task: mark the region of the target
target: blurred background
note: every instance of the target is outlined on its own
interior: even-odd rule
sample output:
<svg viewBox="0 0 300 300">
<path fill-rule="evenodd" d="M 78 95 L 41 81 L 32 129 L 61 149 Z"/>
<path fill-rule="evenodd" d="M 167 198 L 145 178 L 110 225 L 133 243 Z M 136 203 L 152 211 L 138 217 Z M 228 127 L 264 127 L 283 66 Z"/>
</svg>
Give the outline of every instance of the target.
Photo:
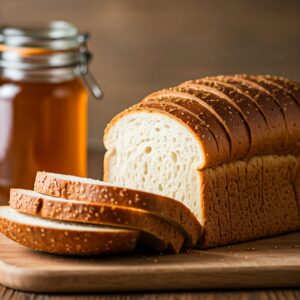
<svg viewBox="0 0 300 300">
<path fill-rule="evenodd" d="M 0 0 L 0 17 L 1 23 L 37 22 L 55 20 L 64 20 L 72 22 L 83 31 L 91 32 L 90 49 L 94 55 L 91 67 L 92 71 L 105 92 L 105 98 L 99 102 L 91 100 L 89 104 L 89 148 L 91 152 L 103 151 L 102 136 L 106 124 L 114 115 L 137 101 L 152 91 L 178 84 L 182 81 L 203 76 L 234 73 L 268 73 L 276 75 L 283 75 L 296 80 L 300 80 L 300 0 L 277 1 L 271 0 L 250 1 L 232 0 L 228 1 L 174 0 L 153 1 L 147 0 L 19 0 Z"/>
</svg>

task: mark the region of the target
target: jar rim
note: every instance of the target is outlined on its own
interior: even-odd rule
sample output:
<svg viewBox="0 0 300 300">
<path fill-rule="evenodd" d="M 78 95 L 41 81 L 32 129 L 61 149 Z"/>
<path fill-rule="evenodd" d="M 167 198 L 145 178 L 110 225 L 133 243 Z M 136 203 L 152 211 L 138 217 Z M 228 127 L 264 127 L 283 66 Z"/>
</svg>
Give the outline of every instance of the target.
<svg viewBox="0 0 300 300">
<path fill-rule="evenodd" d="M 86 34 L 80 34 L 77 28 L 71 23 L 64 21 L 53 21 L 46 23 L 17 25 L 4 25 L 0 26 L 0 43 L 10 47 L 38 48 L 56 50 L 78 49 L 86 40 L 87 38 Z"/>
<path fill-rule="evenodd" d="M 79 33 L 78 29 L 71 23 L 63 21 L 53 21 L 46 23 L 18 25 L 4 25 L 0 27 L 0 67 L 26 69 L 62 68 L 69 66 L 87 65 L 91 56 L 87 48 L 87 41 L 89 37 L 87 33 Z"/>
<path fill-rule="evenodd" d="M 0 67 L 23 70 L 36 70 L 53 69 L 71 67 L 79 69 L 82 77 L 87 83 L 94 96 L 99 99 L 102 97 L 103 93 L 93 76 L 89 71 L 88 64 L 91 58 L 91 55 L 87 48 L 87 41 L 90 36 L 86 33 L 80 33 L 74 25 L 65 21 L 54 21 L 42 24 L 13 26 L 7 25 L 0 26 Z"/>
</svg>

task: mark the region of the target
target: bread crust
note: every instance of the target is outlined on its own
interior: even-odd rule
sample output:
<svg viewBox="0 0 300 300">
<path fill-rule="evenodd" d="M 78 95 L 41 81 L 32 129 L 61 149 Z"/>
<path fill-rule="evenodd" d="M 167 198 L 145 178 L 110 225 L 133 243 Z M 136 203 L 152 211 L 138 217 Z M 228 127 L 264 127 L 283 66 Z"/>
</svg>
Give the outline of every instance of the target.
<svg viewBox="0 0 300 300">
<path fill-rule="evenodd" d="M 248 155 L 250 147 L 250 135 L 249 130 L 244 121 L 244 120 L 238 110 L 237 110 L 229 103 L 224 99 L 209 92 L 203 90 L 203 88 L 197 84 L 187 82 L 182 84 L 177 88 L 181 91 L 189 93 L 201 99 L 211 106 L 214 110 L 215 116 L 219 116 L 223 120 L 222 124 L 227 131 L 230 136 L 231 142 L 231 161 L 241 158 L 245 157 Z"/>
<path fill-rule="evenodd" d="M 243 75 L 243 77 L 258 84 L 263 88 L 268 91 L 269 94 L 272 95 L 280 107 L 283 114 L 287 129 L 286 134 L 284 141 L 283 148 L 283 153 L 290 154 L 300 154 L 300 108 L 292 98 L 286 93 L 283 88 L 275 84 L 268 80 L 263 76 L 259 76 Z"/>
<path fill-rule="evenodd" d="M 265 120 L 259 110 L 257 106 L 249 97 L 244 95 L 241 91 L 237 90 L 235 87 L 221 81 L 218 81 L 213 78 L 207 78 L 196 80 L 195 83 L 207 86 L 211 88 L 211 92 L 224 98 L 238 110 L 244 119 L 244 121 L 247 126 L 250 133 L 250 147 L 248 155 L 251 157 L 258 153 L 263 154 L 267 153 L 266 144 L 270 144 L 268 142 L 269 138 L 268 134 L 267 125 Z"/>
<path fill-rule="evenodd" d="M 283 143 L 286 132 L 286 128 L 283 115 L 279 107 L 271 96 L 264 92 L 255 84 L 237 76 L 215 76 L 216 80 L 228 83 L 237 88 L 251 99 L 257 106 L 260 112 L 264 119 L 267 126 L 268 136 L 265 141 L 265 145 L 266 147 L 264 153 L 260 154 L 280 154 L 280 150 L 283 146 Z"/>
<path fill-rule="evenodd" d="M 97 203 L 90 203 L 73 200 L 63 201 L 59 198 L 55 199 L 50 199 L 41 194 L 38 196 L 28 195 L 25 190 L 11 189 L 10 196 L 10 206 L 20 212 L 48 219 L 86 223 L 116 227 L 141 231 L 140 240 L 149 247 L 157 251 L 169 251 L 172 253 L 180 253 L 184 242 L 184 235 L 178 229 L 162 219 L 154 216 L 142 210 L 128 208 Z"/>
<path fill-rule="evenodd" d="M 202 242 L 202 247 L 207 248 L 251 240 L 299 230 L 300 224 L 299 185 L 299 159 L 292 155 L 276 156 L 268 156 L 254 157 L 248 160 L 241 160 L 222 165 L 215 168 L 210 168 L 198 171 L 202 182 L 202 193 L 201 200 L 203 219 L 204 238 Z"/>
<path fill-rule="evenodd" d="M 5 236 L 18 243 L 32 249 L 49 253 L 65 255 L 74 255 L 78 256 L 93 255 L 102 255 L 107 254 L 126 253 L 133 252 L 136 246 L 137 239 L 139 233 L 136 231 L 132 231 L 124 232 L 116 230 L 102 232 L 88 231 L 80 231 L 56 229 L 19 223 L 19 222 L 1 217 L 0 220 L 0 230 Z"/>
<path fill-rule="evenodd" d="M 265 118 L 256 102 L 244 91 L 238 88 L 235 84 L 231 84 L 217 77 L 213 78 L 208 77 L 195 82 L 203 84 L 215 89 L 219 92 L 225 95 L 225 99 L 227 99 L 230 103 L 234 103 L 239 110 L 243 117 L 250 131 L 251 140 L 251 144 L 248 155 L 250 157 L 254 156 L 258 153 L 262 154 L 270 154 L 270 145 L 269 132 L 267 123 Z"/>
<path fill-rule="evenodd" d="M 93 184 L 82 182 L 78 176 L 78 180 L 63 179 L 58 177 L 54 173 L 38 172 L 35 179 L 34 190 L 39 193 L 60 198 L 95 203 L 100 203 L 109 205 L 133 208 L 140 209 L 161 217 L 181 229 L 184 233 L 187 239 L 187 247 L 194 247 L 197 243 L 201 235 L 202 227 L 194 215 L 187 207 L 177 200 L 159 195 L 137 190 L 125 188 L 106 185 L 105 183 Z"/>
<path fill-rule="evenodd" d="M 270 81 L 279 85 L 286 90 L 286 91 L 297 103 L 299 107 L 300 105 L 300 85 L 299 83 L 289 79 L 282 77 L 267 75 L 263 76 L 269 81 Z"/>
</svg>

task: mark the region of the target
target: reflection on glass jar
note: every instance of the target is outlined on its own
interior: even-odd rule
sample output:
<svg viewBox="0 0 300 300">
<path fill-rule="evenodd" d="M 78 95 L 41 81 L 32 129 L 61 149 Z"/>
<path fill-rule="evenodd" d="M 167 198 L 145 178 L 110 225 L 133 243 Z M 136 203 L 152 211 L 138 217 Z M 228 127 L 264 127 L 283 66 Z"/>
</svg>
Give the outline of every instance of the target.
<svg viewBox="0 0 300 300">
<path fill-rule="evenodd" d="M 51 36 L 58 29 L 52 23 L 47 28 L 47 33 L 43 27 L 42 29 L 48 43 L 47 47 L 33 48 L 32 43 L 37 41 L 30 39 L 26 45 L 22 40 L 21 45 L 11 47 L 8 42 L 15 41 L 20 35 L 32 38 L 33 33 L 26 29 L 13 34 L 7 29 L 2 29 L 2 35 L 8 39 L 2 41 L 1 58 L 0 91 L 0 204 L 7 204 L 10 187 L 32 188 L 36 172 L 42 170 L 82 176 L 86 176 L 87 146 L 87 106 L 88 94 L 85 86 L 82 81 L 83 69 L 87 72 L 85 59 L 87 52 L 82 51 L 83 43 L 79 41 L 77 32 L 69 23 L 59 22 L 59 31 L 53 40 Z M 51 48 L 53 42 L 57 42 L 59 33 L 61 44 L 45 54 L 43 50 Z M 67 38 L 67 29 L 74 29 L 71 33 L 72 38 Z M 76 41 L 72 45 L 68 44 L 72 39 Z M 62 31 L 62 25 L 67 27 Z M 36 54 L 37 49 L 42 51 Z"/>
</svg>

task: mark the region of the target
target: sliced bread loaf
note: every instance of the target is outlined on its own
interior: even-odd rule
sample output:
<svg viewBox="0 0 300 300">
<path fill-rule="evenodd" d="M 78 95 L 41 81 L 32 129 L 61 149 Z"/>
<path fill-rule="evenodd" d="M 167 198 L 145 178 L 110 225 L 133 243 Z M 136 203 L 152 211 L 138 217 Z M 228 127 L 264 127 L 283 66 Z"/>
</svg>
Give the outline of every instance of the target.
<svg viewBox="0 0 300 300">
<path fill-rule="evenodd" d="M 82 225 L 74 223 L 48 220 L 20 213 L 13 209 L 8 207 L 0 207 L 0 232 L 12 240 L 32 249 L 52 253 L 67 255 L 95 255 L 131 252 L 135 249 L 139 233 L 138 231 L 89 225 Z"/>
<path fill-rule="evenodd" d="M 253 157 L 248 157 L 250 144 L 250 136 L 240 112 L 235 109 L 228 108 L 228 101 L 210 92 L 205 88 L 196 84 L 186 83 L 175 89 L 180 92 L 190 94 L 206 102 L 211 108 L 216 119 L 220 121 L 230 138 L 232 149 L 231 156 L 232 162 L 224 162 L 217 165 L 203 163 L 204 151 L 209 151 L 209 147 L 198 147 L 208 142 L 196 133 L 196 120 L 193 128 L 187 126 L 185 117 L 181 118 L 165 113 L 165 107 L 143 107 L 125 111 L 115 118 L 106 129 L 104 142 L 108 151 L 105 157 L 104 179 L 114 184 L 143 190 L 172 197 L 188 206 L 196 216 L 203 227 L 204 233 L 202 242 L 204 247 L 223 245 L 268 236 L 299 229 L 300 225 L 300 215 L 298 193 L 299 177 L 295 176 L 299 169 L 299 162 L 297 157 L 300 153 L 299 149 L 294 149 L 297 155 L 282 155 L 282 149 L 278 146 L 284 144 L 286 132 L 285 115 L 273 93 L 256 83 L 239 76 L 233 79 L 251 89 L 261 96 L 257 106 L 265 117 L 264 120 L 271 131 L 265 143 L 275 143 L 269 148 L 271 153 L 252 153 Z M 177 98 L 172 96 L 166 101 L 171 109 L 172 100 Z M 169 93 L 164 91 L 153 96 L 155 106 L 160 93 Z M 263 105 L 264 95 L 269 105 Z M 197 115 L 191 106 L 187 110 Z M 178 116 L 184 110 L 177 108 Z M 275 120 L 280 123 L 276 128 Z M 295 122 L 299 126 L 300 118 Z M 295 130 L 291 136 L 295 139 Z M 274 108 L 274 119 L 271 117 Z"/>
<path fill-rule="evenodd" d="M 179 253 L 184 243 L 184 236 L 179 229 L 161 218 L 157 217 L 142 210 L 100 203 L 90 203 L 73 200 L 66 200 L 62 198 L 58 198 L 41 194 L 33 191 L 17 189 L 11 189 L 10 198 L 10 206 L 18 211 L 40 217 L 49 219 L 101 225 L 137 230 L 141 231 L 140 241 L 151 249 L 158 251 L 169 251 L 173 253 Z"/>
</svg>

